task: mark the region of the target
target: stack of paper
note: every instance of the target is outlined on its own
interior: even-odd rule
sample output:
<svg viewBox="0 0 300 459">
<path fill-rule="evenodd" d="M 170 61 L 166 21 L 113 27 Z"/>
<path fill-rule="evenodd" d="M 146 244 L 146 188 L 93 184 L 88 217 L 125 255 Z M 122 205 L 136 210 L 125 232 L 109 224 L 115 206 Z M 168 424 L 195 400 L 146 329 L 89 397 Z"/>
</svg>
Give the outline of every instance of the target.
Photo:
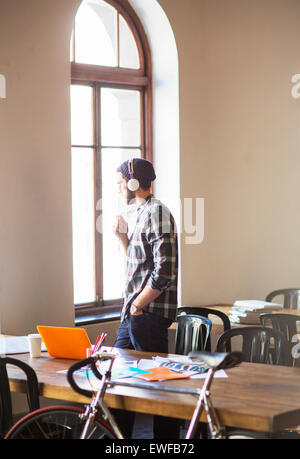
<svg viewBox="0 0 300 459">
<path fill-rule="evenodd" d="M 27 336 L 15 336 L 11 337 L 1 337 L 0 340 L 0 355 L 9 355 L 16 354 L 29 353 L 29 347 L 28 340 Z M 46 348 L 44 343 L 42 341 L 41 350 L 46 352 Z"/>
<path fill-rule="evenodd" d="M 277 311 L 282 309 L 284 307 L 280 304 L 257 300 L 239 300 L 234 302 L 233 306 L 229 314 L 229 318 L 232 323 L 251 324 L 260 324 L 260 314 L 267 312 Z"/>
<path fill-rule="evenodd" d="M 128 365 L 124 362 L 118 363 L 113 366 L 111 374 L 111 380 L 121 379 L 126 378 L 140 376 L 138 375 L 150 374 L 150 371 L 142 369 L 140 369 L 135 366 Z M 73 373 L 77 376 L 81 376 L 88 379 L 92 385 L 96 387 L 97 383 L 97 380 L 90 366 L 86 366 L 81 368 Z M 109 361 L 104 361 L 106 362 L 96 363 L 97 368 L 100 373 L 103 374 L 108 370 L 109 365 Z M 68 370 L 60 370 L 56 373 L 67 373 Z"/>
<path fill-rule="evenodd" d="M 158 365 L 161 367 L 165 367 L 174 371 L 179 372 L 183 375 L 192 379 L 205 379 L 208 366 L 202 361 L 195 361 L 186 356 L 172 356 L 171 358 L 167 358 L 159 356 L 151 357 L 157 366 Z M 220 370 L 215 373 L 214 377 L 221 378 L 228 377 L 224 370 Z M 143 368 L 149 369 L 149 366 L 143 365 Z M 139 363 L 139 368 L 140 366 L 141 360 Z"/>
<path fill-rule="evenodd" d="M 196 362 L 188 358 L 186 359 L 182 359 L 181 356 L 178 358 L 174 357 L 173 359 L 157 356 L 152 358 L 158 363 L 160 367 L 165 367 L 173 371 L 178 372 L 186 376 L 192 376 L 196 374 L 200 374 L 204 373 L 208 370 L 208 366 L 203 362 Z"/>
</svg>

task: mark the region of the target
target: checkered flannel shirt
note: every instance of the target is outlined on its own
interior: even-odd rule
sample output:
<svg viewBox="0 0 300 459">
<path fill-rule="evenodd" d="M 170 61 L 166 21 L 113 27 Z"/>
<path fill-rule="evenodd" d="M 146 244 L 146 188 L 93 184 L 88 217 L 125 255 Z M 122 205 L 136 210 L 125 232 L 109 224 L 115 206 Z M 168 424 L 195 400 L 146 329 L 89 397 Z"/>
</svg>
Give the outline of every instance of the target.
<svg viewBox="0 0 300 459">
<path fill-rule="evenodd" d="M 162 204 L 159 200 L 150 195 L 137 210 L 137 217 L 134 229 L 129 239 L 126 262 L 126 286 L 124 294 L 124 302 L 122 310 L 121 321 L 129 314 L 130 307 L 134 300 L 144 288 L 146 286 L 162 292 L 153 302 L 143 308 L 143 310 L 157 314 L 174 321 L 177 313 L 177 289 L 178 267 L 178 245 L 177 232 L 174 220 L 168 208 Z"/>
</svg>

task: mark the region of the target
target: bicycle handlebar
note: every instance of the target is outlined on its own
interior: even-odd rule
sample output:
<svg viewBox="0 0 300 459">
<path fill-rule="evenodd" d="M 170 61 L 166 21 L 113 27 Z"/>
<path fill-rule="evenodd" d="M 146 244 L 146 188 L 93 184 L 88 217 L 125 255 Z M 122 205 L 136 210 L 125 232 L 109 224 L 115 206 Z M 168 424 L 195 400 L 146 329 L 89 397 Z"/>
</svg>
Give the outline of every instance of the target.
<svg viewBox="0 0 300 459">
<path fill-rule="evenodd" d="M 85 366 L 90 366 L 94 374 L 97 378 L 97 379 L 101 380 L 102 376 L 98 371 L 96 367 L 96 361 L 98 360 L 98 356 L 94 356 L 96 357 L 90 357 L 83 360 L 81 360 L 75 363 L 68 369 L 67 378 L 69 383 L 73 389 L 74 390 L 78 393 L 85 396 L 90 398 L 93 396 L 93 392 L 82 388 L 78 385 L 74 378 L 74 373 L 80 369 Z"/>
<path fill-rule="evenodd" d="M 82 388 L 77 384 L 74 378 L 74 373 L 78 370 L 85 366 L 90 366 L 93 373 L 97 379 L 102 380 L 102 375 L 98 370 L 96 364 L 97 361 L 113 360 L 116 356 L 112 354 L 105 352 L 100 352 L 92 356 L 74 363 L 68 370 L 67 377 L 69 383 L 73 389 L 78 393 L 85 396 L 90 398 L 94 395 L 93 392 Z"/>
</svg>

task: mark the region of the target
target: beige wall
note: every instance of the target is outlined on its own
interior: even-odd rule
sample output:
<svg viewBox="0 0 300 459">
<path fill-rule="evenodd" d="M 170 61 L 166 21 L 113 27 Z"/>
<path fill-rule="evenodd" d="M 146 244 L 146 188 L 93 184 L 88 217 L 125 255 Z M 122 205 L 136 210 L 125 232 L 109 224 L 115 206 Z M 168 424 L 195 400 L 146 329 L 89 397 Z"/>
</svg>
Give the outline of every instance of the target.
<svg viewBox="0 0 300 459">
<path fill-rule="evenodd" d="M 185 245 L 182 238 L 182 303 L 205 304 L 231 301 L 237 298 L 263 298 L 271 289 L 298 285 L 300 241 L 299 182 L 300 102 L 291 98 L 291 76 L 300 72 L 299 50 L 300 42 L 300 4 L 297 0 L 159 0 L 173 27 L 179 55 L 180 83 L 180 153 L 181 197 L 205 197 L 205 241 L 200 245 Z M 0 4 L 0 72 L 7 78 L 7 100 L 0 100 L 0 168 L 1 172 L 0 281 L 1 328 L 3 332 L 20 334 L 31 332 L 36 323 L 73 324 L 70 169 L 69 68 L 68 56 L 71 25 L 79 0 L 2 0 Z"/>
<path fill-rule="evenodd" d="M 0 159 L 1 183 L 0 204 L 1 214 L 0 237 L 0 302 L 1 308 L 0 325 L 3 332 L 21 334 L 33 331 L 38 323 L 61 324 L 74 324 L 72 281 L 71 201 L 70 186 L 70 147 L 69 80 L 70 76 L 69 55 L 69 42 L 72 22 L 78 1 L 44 0 L 1 0 L 0 5 L 0 72 L 7 77 L 7 99 L 0 101 Z"/>
<path fill-rule="evenodd" d="M 169 18 L 176 38 L 179 56 L 180 80 L 180 119 L 181 197 L 205 197 L 205 241 L 199 246 L 182 246 L 182 303 L 205 304 L 231 301 L 238 298 L 264 298 L 267 293 L 275 288 L 299 287 L 300 223 L 299 179 L 300 159 L 300 101 L 291 97 L 291 76 L 300 72 L 299 50 L 300 44 L 300 3 L 296 0 L 161 0 L 160 2 Z"/>
</svg>

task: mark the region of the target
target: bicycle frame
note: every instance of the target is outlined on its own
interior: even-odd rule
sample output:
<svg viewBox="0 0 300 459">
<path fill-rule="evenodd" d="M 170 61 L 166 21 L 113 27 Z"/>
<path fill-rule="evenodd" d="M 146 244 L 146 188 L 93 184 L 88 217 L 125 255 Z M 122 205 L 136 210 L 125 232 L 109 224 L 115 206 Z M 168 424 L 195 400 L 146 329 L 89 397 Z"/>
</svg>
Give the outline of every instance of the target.
<svg viewBox="0 0 300 459">
<path fill-rule="evenodd" d="M 90 430 L 94 419 L 100 407 L 103 416 L 105 420 L 107 420 L 113 429 L 118 439 L 124 439 L 124 438 L 121 432 L 110 411 L 104 402 L 104 396 L 109 383 L 111 382 L 110 380 L 112 367 L 114 362 L 114 358 L 111 358 L 109 368 L 105 373 L 102 378 L 100 387 L 93 398 L 90 404 L 87 405 L 85 414 L 82 416 L 87 418 L 83 431 L 80 438 L 83 439 L 87 438 L 90 433 Z"/>
<path fill-rule="evenodd" d="M 188 439 L 194 438 L 195 433 L 203 410 L 205 410 L 210 431 L 212 438 L 216 439 L 219 438 L 223 438 L 224 433 L 224 429 L 219 420 L 215 410 L 212 403 L 210 396 L 210 387 L 212 383 L 215 372 L 211 368 L 209 370 L 199 397 L 197 405 L 195 409 L 185 438 Z"/>
<path fill-rule="evenodd" d="M 107 388 L 118 386 L 136 388 L 148 389 L 158 391 L 164 391 L 198 396 L 198 400 L 186 434 L 186 439 L 194 438 L 203 410 L 205 410 L 211 436 L 215 439 L 224 437 L 224 429 L 219 420 L 210 397 L 210 388 L 213 381 L 215 370 L 209 369 L 203 385 L 202 389 L 191 389 L 160 385 L 153 383 L 131 383 L 115 381 L 111 381 L 111 369 L 115 358 L 111 358 L 109 368 L 101 378 L 101 385 L 95 394 L 90 404 L 86 406 L 86 411 L 83 416 L 86 420 L 82 434 L 81 439 L 87 438 L 90 433 L 91 426 L 95 417 L 99 411 L 104 418 L 112 427 L 118 439 L 124 438 L 120 430 L 109 409 L 103 401 Z M 101 360 L 101 356 L 99 353 L 99 360 Z M 99 378 L 93 369 L 94 374 Z M 107 355 L 104 356 L 107 360 Z"/>
</svg>

